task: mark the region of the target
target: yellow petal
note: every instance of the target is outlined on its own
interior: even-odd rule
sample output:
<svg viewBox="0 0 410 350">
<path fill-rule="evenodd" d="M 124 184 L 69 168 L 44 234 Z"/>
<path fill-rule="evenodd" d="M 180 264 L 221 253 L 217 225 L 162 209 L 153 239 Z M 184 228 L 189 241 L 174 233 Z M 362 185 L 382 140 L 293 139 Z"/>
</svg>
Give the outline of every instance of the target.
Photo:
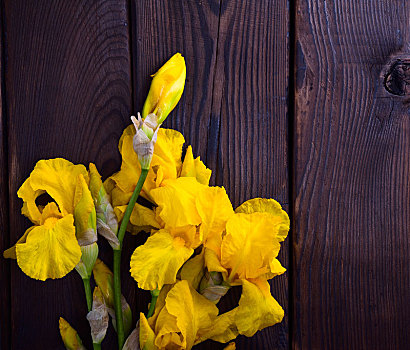
<svg viewBox="0 0 410 350">
<path fill-rule="evenodd" d="M 224 350 L 235 350 L 236 348 L 236 346 L 234 342 L 229 343 L 231 344 L 227 344 L 229 345 L 225 347 Z"/>
<path fill-rule="evenodd" d="M 131 258 L 131 275 L 137 281 L 139 288 L 148 290 L 161 289 L 164 284 L 170 284 L 175 283 L 178 270 L 193 253 L 193 249 L 185 247 L 185 242 L 179 237 L 174 238 L 165 230 L 160 230 L 152 236 L 148 238 L 147 242 L 143 245 L 136 248 Z"/>
<path fill-rule="evenodd" d="M 201 219 L 195 205 L 197 196 L 201 191 L 204 186 L 196 181 L 194 178 L 187 178 L 182 177 L 172 180 L 165 180 L 163 183 L 163 187 L 157 188 L 151 191 L 151 195 L 155 202 L 158 206 L 157 211 L 159 213 L 159 217 L 170 227 L 177 227 L 191 225 L 197 225 L 201 223 Z"/>
<path fill-rule="evenodd" d="M 151 327 L 150 326 L 144 314 L 140 312 L 139 327 L 139 343 L 140 349 L 145 350 L 154 350 L 158 348 L 154 345 L 155 338 L 155 334 Z"/>
<path fill-rule="evenodd" d="M 23 199 L 24 203 L 21 211 L 23 215 L 29 218 L 33 223 L 38 224 L 40 223 L 41 213 L 35 202 L 36 198 L 45 193 L 45 190 L 34 190 L 31 185 L 31 180 L 29 177 L 21 186 L 17 193 L 19 197 Z"/>
<path fill-rule="evenodd" d="M 25 243 L 28 235 L 36 226 L 32 226 L 26 230 L 23 236 L 19 239 L 15 245 L 10 248 L 6 250 L 5 250 L 3 254 L 4 258 L 17 259 L 16 252 L 16 245 L 20 243 Z"/>
<path fill-rule="evenodd" d="M 132 192 L 125 192 L 118 187 L 114 187 L 111 192 L 111 198 L 113 207 L 122 206 L 127 206 L 128 203 L 132 195 Z M 107 183 L 107 182 L 108 181 L 104 182 Z"/>
<path fill-rule="evenodd" d="M 169 291 L 174 285 L 170 284 L 168 284 L 163 286 L 163 287 L 160 291 L 155 307 L 154 313 L 148 320 L 148 322 L 151 328 L 154 329 L 156 324 L 157 319 L 161 311 L 165 306 L 165 300 L 167 295 Z"/>
<path fill-rule="evenodd" d="M 163 172 L 163 179 L 173 179 L 177 177 L 181 170 L 182 166 L 181 158 L 182 152 L 182 147 L 185 141 L 183 135 L 179 132 L 175 130 L 171 129 L 166 129 L 160 128 L 158 134 L 157 141 L 155 145 L 153 158 L 151 163 L 152 167 L 160 166 Z"/>
<path fill-rule="evenodd" d="M 208 169 L 202 161 L 201 161 L 199 155 L 194 161 L 195 170 L 196 174 L 195 177 L 199 183 L 206 185 L 209 185 L 209 181 L 211 177 L 212 173 L 212 170 Z"/>
<path fill-rule="evenodd" d="M 67 350 L 85 350 L 85 347 L 84 347 L 80 338 L 74 328 L 72 328 L 70 324 L 65 320 L 61 317 L 60 316 L 59 323 L 60 334 L 62 338 L 62 339 Z"/>
<path fill-rule="evenodd" d="M 270 272 L 270 264 L 277 255 L 280 249 L 280 245 L 276 238 L 277 232 L 274 228 L 275 224 L 274 218 L 270 215 L 266 213 L 259 213 L 245 214 L 239 213 L 231 217 L 227 223 L 226 228 L 226 235 L 223 239 L 221 250 L 221 265 L 230 270 L 230 280 L 256 278 Z"/>
<path fill-rule="evenodd" d="M 194 257 L 190 259 L 185 263 L 181 269 L 180 275 L 182 280 L 187 280 L 194 289 L 197 290 L 199 286 L 201 280 L 204 274 L 205 265 L 204 256 L 204 249 L 202 252 Z"/>
<path fill-rule="evenodd" d="M 41 214 L 40 225 L 44 225 L 47 221 L 47 220 L 52 218 L 59 219 L 63 217 L 63 216 L 60 212 L 55 202 L 49 202 L 44 208 Z"/>
<path fill-rule="evenodd" d="M 226 279 L 227 274 L 227 270 L 221 265 L 220 259 L 214 249 L 205 248 L 204 251 L 205 264 L 209 272 L 222 272 Z"/>
<path fill-rule="evenodd" d="M 137 203 L 136 203 L 134 208 L 131 214 L 130 222 L 135 228 L 132 233 L 136 233 L 140 231 L 149 231 L 153 228 L 158 229 L 161 227 L 157 221 L 154 211 L 143 206 Z M 122 206 L 118 206 L 113 209 L 118 219 L 121 221 L 127 207 L 126 204 Z"/>
<path fill-rule="evenodd" d="M 195 177 L 200 184 L 208 185 L 212 172 L 212 171 L 206 167 L 200 159 L 200 156 L 194 159 L 192 150 L 192 146 L 189 145 L 187 149 L 183 164 L 182 163 L 182 168 L 180 176 L 183 177 Z"/>
<path fill-rule="evenodd" d="M 54 222 L 58 219 L 63 218 L 57 206 L 54 202 L 51 202 L 46 205 L 43 210 L 39 217 L 38 224 L 42 225 L 46 223 L 46 221 L 50 222 Z M 4 257 L 7 258 L 17 259 L 16 254 L 16 245 L 6 250 L 3 254 Z M 31 230 L 37 226 L 33 226 L 26 230 L 26 231 L 22 237 L 18 240 L 16 244 L 20 243 L 25 243 L 27 236 Z"/>
<path fill-rule="evenodd" d="M 207 328 L 211 326 L 218 313 L 218 309 L 213 303 L 202 296 L 198 293 L 189 285 L 187 281 L 179 281 L 168 293 L 165 303 L 165 307 L 170 314 L 176 318 L 176 325 L 183 338 L 183 344 L 184 348 L 191 349 L 195 342 L 199 329 L 203 328 Z M 156 322 L 159 323 L 160 319 Z"/>
<path fill-rule="evenodd" d="M 288 216 L 279 203 L 273 199 L 257 198 L 246 201 L 235 210 L 236 213 L 246 213 L 248 214 L 257 212 L 264 213 L 268 213 L 273 216 L 277 231 L 277 237 L 279 241 L 283 241 L 287 236 L 289 229 L 290 225 L 290 221 Z"/>
<path fill-rule="evenodd" d="M 231 340 L 236 338 L 239 334 L 235 321 L 235 317 L 237 309 L 237 308 L 217 316 L 210 327 L 201 329 L 199 332 L 196 344 L 205 340 L 210 339 L 223 343 L 225 343 Z"/>
<path fill-rule="evenodd" d="M 39 220 L 39 211 L 35 209 L 35 200 L 39 194 L 46 192 L 55 200 L 62 214 L 65 215 L 74 213 L 74 195 L 77 182 L 77 176 L 81 174 L 84 176 L 86 182 L 89 182 L 87 169 L 82 165 L 75 165 L 65 159 L 57 158 L 58 159 L 41 160 L 37 163 L 28 180 L 22 186 L 17 193 L 19 197 L 27 204 L 23 208 L 23 214 L 27 214 L 34 221 Z"/>
<path fill-rule="evenodd" d="M 86 182 L 83 175 L 79 174 L 77 181 L 77 184 L 74 197 L 74 216 L 76 231 L 76 235 L 78 242 L 81 246 L 89 245 L 97 241 L 96 224 L 96 212 L 93 198 Z"/>
<path fill-rule="evenodd" d="M 63 277 L 71 271 L 81 259 L 81 250 L 79 245 L 75 236 L 75 229 L 73 223 L 73 216 L 70 214 L 61 219 L 49 219 L 50 221 L 41 226 L 34 227 L 27 236 L 25 243 L 16 244 L 17 263 L 24 273 L 32 278 L 45 281 L 48 277 L 53 279 Z"/>
<path fill-rule="evenodd" d="M 232 205 L 223 187 L 205 187 L 196 198 L 196 206 L 202 222 L 200 228 L 200 230 L 205 247 L 210 248 L 218 252 L 219 252 L 222 240 L 222 234 L 225 229 L 227 221 L 234 215 Z"/>
<path fill-rule="evenodd" d="M 198 231 L 196 226 L 192 225 L 186 225 L 188 226 L 184 226 L 175 228 L 171 227 L 167 227 L 167 229 L 173 237 L 178 237 L 182 238 L 185 242 L 185 246 L 190 248 L 195 249 L 200 246 L 202 242 L 200 238 L 200 235 Z"/>
<path fill-rule="evenodd" d="M 268 282 L 265 280 L 254 280 L 253 283 L 243 279 L 243 290 L 236 313 L 235 320 L 239 333 L 249 337 L 253 336 L 257 331 L 275 324 L 281 322 L 284 316 L 284 312 L 282 308 L 272 296 L 270 293 L 270 288 Z"/>
<path fill-rule="evenodd" d="M 143 107 L 142 113 L 143 119 L 149 114 L 154 113 L 158 118 L 158 123 L 161 124 L 172 110 L 173 110 L 180 99 L 185 85 L 186 71 L 185 61 L 183 57 L 180 53 L 175 53 L 153 76 L 153 78 L 148 95 Z"/>
<path fill-rule="evenodd" d="M 271 261 L 270 266 L 270 271 L 267 275 L 266 277 L 269 279 L 282 274 L 287 271 L 286 270 L 281 264 L 278 259 L 275 258 Z"/>
<path fill-rule="evenodd" d="M 181 333 L 176 321 L 176 317 L 170 314 L 165 306 L 160 310 L 155 327 L 155 332 L 156 336 L 155 341 L 155 345 L 160 349 L 186 349 L 186 342 L 183 335 L 179 333 Z"/>
</svg>

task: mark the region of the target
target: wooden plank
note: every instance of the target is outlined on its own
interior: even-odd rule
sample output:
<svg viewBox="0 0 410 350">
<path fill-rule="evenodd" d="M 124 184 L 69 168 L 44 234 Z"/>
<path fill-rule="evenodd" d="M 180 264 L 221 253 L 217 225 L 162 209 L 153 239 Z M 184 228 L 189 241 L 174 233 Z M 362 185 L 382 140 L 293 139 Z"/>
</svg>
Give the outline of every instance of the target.
<svg viewBox="0 0 410 350">
<path fill-rule="evenodd" d="M 0 236 L 0 253 L 8 248 L 10 243 L 9 236 L 9 211 L 8 204 L 9 200 L 8 195 L 8 173 L 7 150 L 7 128 L 5 98 L 4 80 L 5 60 L 3 54 L 5 50 L 4 43 L 4 39 L 3 26 L 0 26 L 0 200 L 2 204 L 0 207 L 0 226 L 2 232 Z M 5 263 L 1 253 L 0 258 L 0 345 L 0 349 L 10 349 L 10 266 Z M 0 19 L 3 20 L 3 10 L 2 3 L 0 3 Z"/>
<path fill-rule="evenodd" d="M 22 202 L 16 197 L 16 191 L 27 177 L 37 161 L 42 158 L 64 157 L 76 163 L 95 162 L 105 177 L 119 167 L 120 155 L 115 151 L 123 127 L 128 124 L 131 107 L 131 76 L 130 72 L 127 0 L 118 0 L 61 2 L 12 0 L 5 0 L 8 60 L 6 75 L 10 171 L 10 216 L 11 240 L 13 244 L 30 224 L 20 213 Z M 11 309 L 11 349 L 63 349 L 58 329 L 58 317 L 63 316 L 78 330 L 87 347 L 91 349 L 82 282 L 77 273 L 73 272 L 63 279 L 43 282 L 30 279 L 19 270 L 15 261 L 6 263 L 11 267 L 12 304 Z M 124 272 L 124 293 L 134 309 L 135 301 L 133 283 L 126 268 Z M 112 261 L 111 250 L 103 243 L 102 250 L 103 259 L 108 262 Z M 116 343 L 111 327 L 107 348 L 114 348 Z M 124 259 L 129 259 L 125 253 Z"/>
<path fill-rule="evenodd" d="M 178 1 L 132 1 L 133 29 L 132 33 L 134 73 L 135 111 L 141 110 L 149 85 L 148 75 L 153 73 L 174 52 L 179 51 L 185 56 L 187 64 L 187 81 L 184 94 L 178 107 L 164 125 L 182 131 L 188 144 L 192 144 L 195 154 L 200 156 L 213 171 L 212 184 L 225 186 L 235 206 L 252 197 L 273 197 L 286 205 L 288 201 L 287 152 L 287 110 L 286 106 L 288 65 L 287 47 L 288 19 L 287 1 Z M 281 324 L 259 333 L 251 339 L 240 337 L 237 342 L 238 349 L 282 349 L 288 347 L 287 324 L 286 320 Z M 273 294 L 287 310 L 287 275 L 274 279 Z M 224 348 L 219 344 L 207 342 L 196 347 L 200 349 L 213 349 Z M 281 252 L 281 261 L 288 266 L 286 243 Z M 226 307 L 233 307 L 239 295 L 235 294 L 227 303 Z"/>
<path fill-rule="evenodd" d="M 397 55 L 410 54 L 410 2 L 396 0 L 362 1 L 337 0 L 333 1 L 299 0 L 297 6 L 296 105 L 294 198 L 295 202 L 294 239 L 295 272 L 294 287 L 294 349 L 404 349 L 409 347 L 410 298 L 409 239 L 410 215 L 410 126 L 409 95 L 397 96 L 388 93 L 384 88 L 385 66 Z"/>
<path fill-rule="evenodd" d="M 275 198 L 288 210 L 288 169 L 287 136 L 288 40 L 289 21 L 288 2 L 284 0 L 276 1 L 247 1 L 222 2 L 216 67 L 207 154 L 207 160 L 216 171 L 216 183 L 225 186 L 235 207 L 250 198 L 260 197 Z M 239 337 L 236 342 L 238 349 L 288 349 L 288 273 L 271 280 L 272 293 L 285 310 L 285 317 L 282 323 L 258 332 L 253 338 Z M 282 247 L 279 259 L 288 268 L 288 239 Z"/>
<path fill-rule="evenodd" d="M 132 59 L 134 70 L 134 90 L 135 112 L 141 111 L 151 82 L 150 76 L 170 57 L 176 52 L 180 52 L 185 57 L 187 68 L 187 77 L 184 93 L 177 107 L 163 125 L 166 127 L 173 128 L 182 132 L 187 144 L 191 144 L 195 155 L 199 155 L 204 159 L 206 152 L 212 97 L 218 33 L 219 4 L 217 0 L 206 2 L 191 1 L 132 0 L 131 14 L 133 18 L 132 39 Z"/>
</svg>

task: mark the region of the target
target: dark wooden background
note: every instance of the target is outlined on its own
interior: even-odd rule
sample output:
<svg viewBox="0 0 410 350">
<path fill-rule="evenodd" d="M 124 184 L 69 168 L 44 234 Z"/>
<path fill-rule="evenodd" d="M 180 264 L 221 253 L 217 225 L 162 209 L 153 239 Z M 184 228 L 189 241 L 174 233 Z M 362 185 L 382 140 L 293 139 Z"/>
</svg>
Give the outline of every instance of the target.
<svg viewBox="0 0 410 350">
<path fill-rule="evenodd" d="M 410 349 L 410 344 L 410 59 L 410 2 L 406 0 L 160 0 L 80 0 L 76 1 L 24 0 L 1 0 L 0 191 L 0 251 L 6 249 L 20 237 L 30 222 L 19 213 L 22 204 L 15 193 L 39 159 L 62 156 L 76 163 L 95 162 L 105 177 L 119 168 L 120 156 L 116 148 L 122 129 L 130 123 L 129 116 L 141 110 L 150 82 L 149 76 L 175 52 L 182 52 L 187 62 L 186 89 L 179 105 L 166 122 L 166 126 L 182 131 L 187 141 L 213 171 L 211 183 L 225 186 L 235 206 L 248 199 L 259 196 L 277 198 L 290 213 L 292 230 L 281 252 L 281 260 L 289 272 L 273 280 L 272 293 L 284 308 L 286 315 L 282 323 L 257 333 L 253 338 L 238 337 L 237 349 Z M 63 349 L 58 330 L 58 318 L 63 315 L 76 329 L 90 347 L 81 279 L 75 272 L 61 280 L 38 282 L 27 277 L 19 270 L 15 261 L 7 261 L 0 257 L 0 349 Z M 124 292 L 133 310 L 145 311 L 149 296 L 136 290 L 135 285 L 124 267 Z M 124 264 L 143 237 L 127 237 Z M 101 242 L 102 258 L 110 265 L 112 257 L 109 246 Z M 103 348 L 115 349 L 115 336 L 111 327 Z M 207 341 L 197 349 L 223 349 L 222 345 Z M 226 308 L 233 304 L 239 295 L 234 294 L 226 301 Z"/>
</svg>

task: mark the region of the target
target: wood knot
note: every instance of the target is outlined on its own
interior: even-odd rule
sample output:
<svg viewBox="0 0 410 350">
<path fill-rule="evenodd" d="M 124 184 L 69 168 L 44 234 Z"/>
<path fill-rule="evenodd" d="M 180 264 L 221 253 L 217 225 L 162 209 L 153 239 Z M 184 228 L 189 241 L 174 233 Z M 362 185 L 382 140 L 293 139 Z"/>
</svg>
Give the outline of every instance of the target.
<svg viewBox="0 0 410 350">
<path fill-rule="evenodd" d="M 384 86 L 387 91 L 392 94 L 399 96 L 410 96 L 410 57 L 405 59 L 397 59 L 392 62 L 388 68 L 384 80 Z"/>
</svg>

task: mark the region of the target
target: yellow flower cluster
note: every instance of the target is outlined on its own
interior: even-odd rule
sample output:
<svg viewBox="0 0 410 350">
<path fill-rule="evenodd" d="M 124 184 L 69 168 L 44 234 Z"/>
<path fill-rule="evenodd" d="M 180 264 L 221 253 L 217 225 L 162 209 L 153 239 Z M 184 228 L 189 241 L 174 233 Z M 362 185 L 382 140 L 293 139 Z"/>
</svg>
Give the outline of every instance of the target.
<svg viewBox="0 0 410 350">
<path fill-rule="evenodd" d="M 144 229 L 152 232 L 145 244 L 136 248 L 131 258 L 131 274 L 140 288 L 148 290 L 161 290 L 154 316 L 147 319 L 141 313 L 140 322 L 140 337 L 141 349 L 189 349 L 194 345 L 206 339 L 227 342 L 240 334 L 251 336 L 259 330 L 282 321 L 284 311 L 271 295 L 268 280 L 286 271 L 277 259 L 281 242 L 286 238 L 289 228 L 289 218 L 276 200 L 256 198 L 245 202 L 234 211 L 224 188 L 209 186 L 210 172 L 199 158 L 195 158 L 189 145 L 182 161 L 183 136 L 175 130 L 160 129 L 142 196 L 152 203 L 151 209 L 137 203 L 132 213 L 129 228 L 134 234 Z M 111 194 L 115 213 L 120 221 L 141 170 L 137 157 L 132 148 L 133 128 L 128 127 L 122 135 L 119 146 L 122 157 L 121 170 L 109 178 L 105 184 Z M 220 316 L 215 304 L 230 286 L 242 285 L 242 293 L 238 307 Z"/>
<path fill-rule="evenodd" d="M 290 222 L 287 214 L 275 200 L 258 198 L 247 201 L 234 210 L 224 187 L 209 186 L 211 171 L 203 163 L 199 157 L 195 158 L 191 145 L 183 153 L 184 137 L 179 131 L 160 128 L 161 124 L 180 99 L 184 87 L 186 72 L 184 58 L 177 53 L 155 74 L 143 111 L 123 133 L 118 145 L 122 158 L 121 168 L 103 183 L 95 165 L 91 163 L 88 171 L 84 165 L 76 165 L 63 159 L 40 160 L 17 194 L 23 201 L 22 213 L 34 223 L 13 247 L 4 252 L 5 258 L 15 258 L 23 272 L 34 279 L 61 278 L 75 268 L 88 283 L 92 272 L 97 285 L 91 311 L 91 300 L 87 299 L 90 312 L 87 317 L 91 325 L 93 344 L 101 344 L 108 326 L 108 313 L 116 321 L 116 315 L 120 315 L 118 333 L 130 334 L 132 320 L 131 309 L 115 285 L 118 281 L 114 263 L 114 274 L 98 259 L 97 231 L 108 240 L 114 251 L 120 251 L 125 228 L 129 218 L 128 230 L 135 234 L 141 231 L 151 232 L 145 244 L 136 248 L 131 257 L 130 272 L 140 288 L 152 291 L 157 300 L 147 317 L 141 313 L 138 327 L 126 342 L 125 349 L 138 338 L 141 349 L 189 349 L 208 338 L 225 343 L 240 335 L 253 336 L 257 331 L 281 321 L 285 313 L 271 294 L 268 280 L 286 271 L 277 259 L 281 243 L 287 237 Z M 220 314 L 217 303 L 234 286 L 242 286 L 242 292 L 238 305 L 233 310 Z M 76 332 L 64 319 L 60 319 L 60 331 L 67 349 L 83 349 L 82 343 Z M 146 204 L 126 207 L 137 198 L 140 189 L 143 183 L 141 194 Z M 48 203 L 40 206 L 38 198 L 48 194 Z M 145 182 L 139 180 L 142 174 L 147 176 Z M 236 349 L 232 342 L 226 349 Z M 123 224 L 118 230 L 118 224 L 124 218 Z"/>
</svg>

